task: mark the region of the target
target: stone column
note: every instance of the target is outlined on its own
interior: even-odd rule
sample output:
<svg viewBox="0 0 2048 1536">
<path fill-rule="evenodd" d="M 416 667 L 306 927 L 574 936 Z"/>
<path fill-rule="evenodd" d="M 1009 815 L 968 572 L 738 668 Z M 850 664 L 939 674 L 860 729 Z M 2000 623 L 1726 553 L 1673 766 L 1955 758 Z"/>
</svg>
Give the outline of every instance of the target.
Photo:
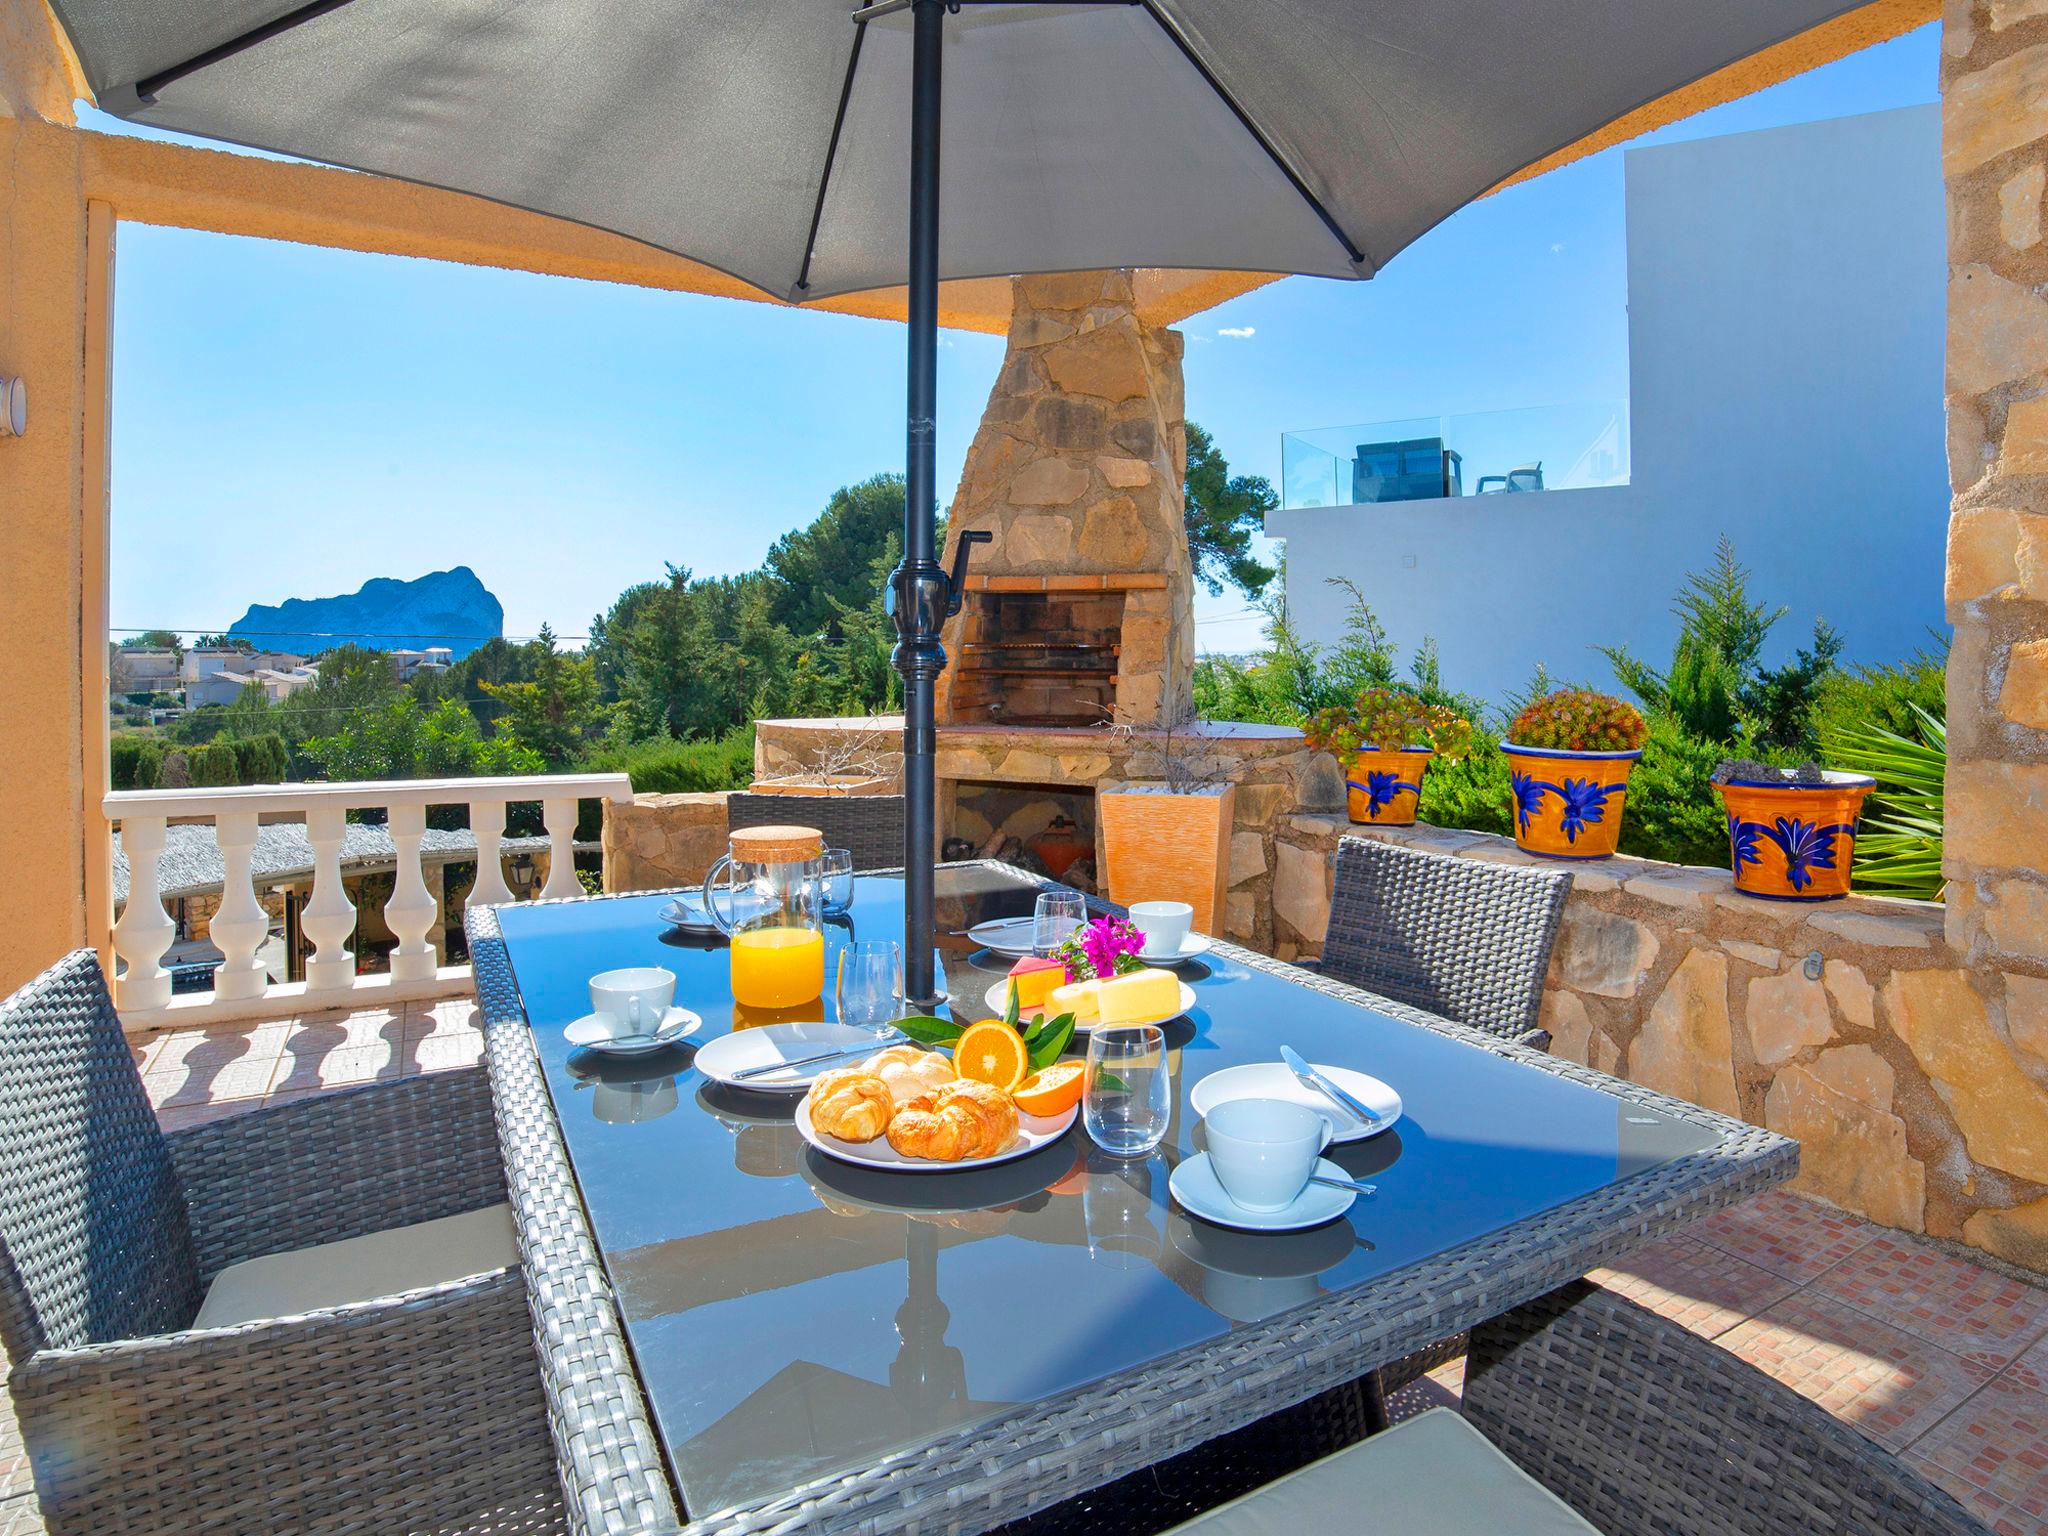
<svg viewBox="0 0 2048 1536">
<path fill-rule="evenodd" d="M 1129 270 L 1017 277 L 1006 357 L 969 450 L 951 509 L 946 562 L 961 531 L 977 527 L 994 533 L 994 543 L 975 552 L 973 570 L 984 575 L 1027 576 L 1157 573 L 1166 577 L 1164 590 L 1131 591 L 1126 599 L 1118 710 L 1127 723 L 1145 728 L 1180 723 L 1192 716 L 1193 581 L 1184 520 L 1185 439 L 1181 335 L 1170 329 L 1144 324 L 1136 312 Z M 951 667 L 939 684 L 940 719 L 945 720 Z M 958 655 L 958 620 L 946 627 L 949 656 Z"/>
<path fill-rule="evenodd" d="M 2048 181 L 2048 5 L 2039 0 L 1949 0 L 1944 23 L 1942 74 L 1944 171 L 1948 195 L 1950 252 L 1947 411 L 1953 492 L 1946 580 L 1947 612 L 1955 630 L 1947 677 L 1949 759 L 1946 811 L 1947 935 L 1959 953 L 1982 968 L 2048 976 L 2048 240 L 2044 240 L 2044 181 Z"/>
</svg>

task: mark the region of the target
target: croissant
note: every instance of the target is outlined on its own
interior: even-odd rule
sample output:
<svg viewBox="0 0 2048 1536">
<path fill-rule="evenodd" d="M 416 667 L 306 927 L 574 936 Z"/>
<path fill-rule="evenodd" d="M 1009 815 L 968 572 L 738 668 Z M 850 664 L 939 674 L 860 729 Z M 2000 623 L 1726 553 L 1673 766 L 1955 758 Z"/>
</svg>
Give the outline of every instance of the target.
<svg viewBox="0 0 2048 1536">
<path fill-rule="evenodd" d="M 888 1144 L 902 1155 L 938 1161 L 954 1161 L 995 1155 L 1008 1147 L 1017 1132 L 1020 1117 L 1013 1101 L 999 1089 L 981 1082 L 953 1081 L 901 1107 L 888 1125 Z"/>
<path fill-rule="evenodd" d="M 859 1143 L 871 1142 L 884 1133 L 894 1112 L 894 1098 L 882 1078 L 859 1069 L 838 1069 L 819 1074 L 808 1095 L 812 1125 L 821 1133 L 845 1141 Z"/>
<path fill-rule="evenodd" d="M 860 1070 L 877 1075 L 890 1089 L 896 1106 L 900 1107 L 956 1079 L 950 1059 L 936 1052 L 926 1052 L 913 1045 L 899 1045 L 884 1050 L 863 1063 Z"/>
</svg>

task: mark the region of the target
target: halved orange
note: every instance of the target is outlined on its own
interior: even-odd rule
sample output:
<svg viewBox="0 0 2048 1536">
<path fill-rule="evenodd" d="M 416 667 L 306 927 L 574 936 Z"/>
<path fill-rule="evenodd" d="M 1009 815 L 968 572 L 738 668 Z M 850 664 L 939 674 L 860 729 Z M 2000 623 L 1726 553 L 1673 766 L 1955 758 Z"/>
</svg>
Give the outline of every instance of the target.
<svg viewBox="0 0 2048 1536">
<path fill-rule="evenodd" d="M 1083 1063 L 1061 1060 L 1029 1076 L 1011 1093 L 1019 1109 L 1031 1115 L 1050 1118 L 1063 1114 L 1080 1100 L 1083 1090 Z"/>
<path fill-rule="evenodd" d="M 954 1069 L 960 1078 L 983 1082 L 1008 1092 L 1014 1091 L 1030 1071 L 1028 1053 L 1020 1034 L 1000 1021 L 989 1019 L 972 1024 L 961 1034 L 954 1048 Z"/>
</svg>

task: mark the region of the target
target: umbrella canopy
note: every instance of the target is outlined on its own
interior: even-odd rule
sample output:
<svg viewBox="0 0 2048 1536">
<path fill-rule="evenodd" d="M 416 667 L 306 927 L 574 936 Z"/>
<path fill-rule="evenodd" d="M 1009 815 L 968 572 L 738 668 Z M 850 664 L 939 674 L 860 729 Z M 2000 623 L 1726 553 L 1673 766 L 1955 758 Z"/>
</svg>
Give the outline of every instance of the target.
<svg viewBox="0 0 2048 1536">
<path fill-rule="evenodd" d="M 645 240 L 797 302 L 904 283 L 909 323 L 904 561 L 891 583 L 905 698 L 905 985 L 913 1002 L 933 1006 L 934 686 L 945 661 L 939 630 L 961 599 L 961 572 L 942 572 L 934 548 L 937 283 L 943 278 L 1139 266 L 1366 277 L 1448 213 L 1557 150 L 1728 65 L 1860 7 L 1864 0 L 1075 0 L 619 0 L 51 0 L 102 108 L 133 120 L 480 195 Z"/>
<path fill-rule="evenodd" d="M 1432 225 L 1513 173 L 1621 115 L 1760 49 L 1856 8 L 1856 0 L 1285 0 L 1149 0 L 1047 5 L 969 3 L 944 23 L 941 279 L 1131 265 L 1367 276 Z M 819 298 L 906 281 L 912 20 L 907 6 L 856 25 L 851 0 L 330 0 L 306 6 L 286 0 L 52 0 L 103 108 L 141 122 L 464 191 L 619 232 L 719 268 L 783 299 Z"/>
</svg>

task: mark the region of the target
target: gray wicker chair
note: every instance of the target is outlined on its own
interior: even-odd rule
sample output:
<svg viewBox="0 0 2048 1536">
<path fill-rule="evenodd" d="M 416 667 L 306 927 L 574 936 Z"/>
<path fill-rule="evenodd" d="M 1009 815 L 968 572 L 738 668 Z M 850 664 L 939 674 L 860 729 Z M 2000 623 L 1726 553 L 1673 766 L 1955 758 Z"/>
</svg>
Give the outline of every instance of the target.
<svg viewBox="0 0 2048 1536">
<path fill-rule="evenodd" d="M 46 1524 L 53 1536 L 164 1533 L 560 1531 L 563 1515 L 522 1279 L 517 1266 L 376 1300 L 221 1328 L 193 1327 L 206 1288 L 227 1265 L 480 1209 L 506 1198 L 487 1081 L 480 1069 L 432 1074 L 248 1112 L 168 1135 L 159 1130 L 92 951 L 79 950 L 0 1005 L 0 1336 L 12 1365 L 8 1383 Z"/>
<path fill-rule="evenodd" d="M 902 795 L 873 795 L 791 796 L 734 792 L 727 801 L 730 827 L 795 824 L 815 827 L 823 832 L 827 846 L 851 850 L 856 871 L 900 869 L 905 857 L 904 831 L 905 801 Z"/>
<path fill-rule="evenodd" d="M 1571 879 L 1567 871 L 1508 866 L 1441 855 L 1348 836 L 1339 842 L 1328 932 L 1318 969 L 1332 978 L 1521 1043 L 1547 1047 L 1548 1036 L 1537 1027 L 1543 984 Z"/>
<path fill-rule="evenodd" d="M 1862 1536 L 1991 1536 L 1948 1495 L 1818 1407 L 1716 1345 L 1612 1293 L 1581 1280 L 1474 1329 L 1464 1383 L 1463 1412 L 1488 1440 L 1608 1536 L 1811 1536 L 1822 1531 Z"/>
</svg>

